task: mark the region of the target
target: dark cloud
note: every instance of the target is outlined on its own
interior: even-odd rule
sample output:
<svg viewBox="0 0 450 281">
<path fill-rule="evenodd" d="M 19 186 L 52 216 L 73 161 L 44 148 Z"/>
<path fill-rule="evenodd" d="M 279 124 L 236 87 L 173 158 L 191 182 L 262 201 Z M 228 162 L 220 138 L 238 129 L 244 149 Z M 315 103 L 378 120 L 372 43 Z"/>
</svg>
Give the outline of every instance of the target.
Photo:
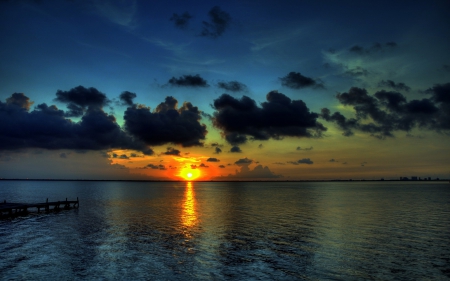
<svg viewBox="0 0 450 281">
<path fill-rule="evenodd" d="M 143 168 L 147 168 L 147 167 L 152 169 L 165 170 L 166 170 L 165 166 L 161 164 L 160 165 L 149 164 Z"/>
<path fill-rule="evenodd" d="M 122 164 L 114 163 L 116 164 L 111 164 L 110 167 L 113 168 L 117 169 L 128 170 L 128 168 L 124 165 L 120 165 Z"/>
<path fill-rule="evenodd" d="M 333 163 L 336 162 L 340 162 L 334 159 L 331 159 L 328 161 Z"/>
<path fill-rule="evenodd" d="M 323 84 L 319 83 L 315 80 L 311 78 L 302 75 L 301 73 L 297 72 L 291 72 L 284 77 L 279 78 L 281 81 L 283 86 L 294 89 L 299 89 L 307 87 L 320 88 L 324 88 Z"/>
<path fill-rule="evenodd" d="M 385 45 L 388 47 L 397 47 L 397 43 L 396 43 L 392 41 L 391 42 L 387 42 Z"/>
<path fill-rule="evenodd" d="M 244 84 L 237 81 L 230 81 L 228 82 L 218 82 L 217 87 L 218 87 L 227 91 L 234 92 L 247 92 L 248 90 L 247 86 Z"/>
<path fill-rule="evenodd" d="M 364 53 L 365 49 L 363 47 L 356 45 L 352 47 L 348 50 L 351 52 L 360 54 Z"/>
<path fill-rule="evenodd" d="M 423 129 L 433 130 L 439 132 L 446 130 L 450 130 L 450 83 L 437 85 L 424 92 L 432 97 L 428 99 L 426 98 L 419 100 L 415 100 L 407 101 L 406 97 L 397 92 L 379 91 L 372 96 L 364 89 L 353 87 L 347 93 L 337 94 L 337 98 L 344 106 L 352 106 L 355 112 L 355 117 L 347 118 L 339 112 L 331 113 L 329 109 L 323 108 L 321 117 L 328 121 L 336 123 L 343 131 L 343 136 L 350 136 L 354 134 L 353 130 L 364 132 L 381 139 L 388 137 L 393 137 L 395 131 L 403 131 L 408 132 L 417 127 Z"/>
<path fill-rule="evenodd" d="M 136 106 L 128 107 L 124 115 L 125 127 L 126 131 L 134 137 L 144 142 L 149 145 L 161 145 L 171 143 L 182 145 L 183 147 L 196 146 L 201 146 L 207 132 L 206 125 L 200 124 L 201 114 L 197 107 L 186 101 L 180 108 L 177 108 L 178 101 L 172 97 L 166 97 L 165 102 L 161 103 L 152 113 L 148 107 Z"/>
<path fill-rule="evenodd" d="M 6 104 L 9 105 L 15 105 L 28 111 L 34 102 L 30 101 L 30 99 L 22 93 L 14 93 L 10 97 L 6 99 Z"/>
<path fill-rule="evenodd" d="M 174 13 L 170 19 L 170 21 L 173 21 L 175 25 L 175 27 L 182 29 L 186 29 L 188 25 L 189 21 L 193 16 L 188 13 L 189 12 L 185 12 L 181 15 L 177 15 L 179 14 Z"/>
<path fill-rule="evenodd" d="M 66 118 L 67 114 L 53 105 L 49 106 L 45 103 L 37 105 L 34 110 L 30 111 L 27 109 L 29 102 L 26 96 L 24 100 L 28 101 L 24 103 L 11 102 L 17 100 L 15 96 L 12 96 L 9 102 L 4 103 L 0 101 L 0 139 L 0 150 L 13 150 L 27 148 L 62 149 L 87 150 L 128 149 L 140 150 L 146 154 L 153 154 L 153 151 L 143 143 L 134 139 L 124 132 L 117 123 L 115 117 L 106 113 L 100 108 L 91 106 L 83 115 L 78 123 Z M 70 94 L 64 94 L 65 92 L 60 92 L 60 97 L 68 98 L 65 100 L 77 100 Z M 80 104 L 90 104 L 87 102 L 77 102 Z M 92 104 L 100 105 L 101 102 Z"/>
<path fill-rule="evenodd" d="M 209 166 L 208 166 L 203 163 L 202 163 L 197 167 L 202 168 L 209 168 Z"/>
<path fill-rule="evenodd" d="M 397 44 L 394 42 L 388 42 L 384 44 L 384 45 L 380 43 L 374 43 L 371 47 L 367 48 L 357 45 L 352 46 L 349 50 L 349 52 L 354 53 L 360 55 L 366 55 L 379 52 L 383 52 L 383 51 L 397 47 Z"/>
<path fill-rule="evenodd" d="M 219 154 L 223 151 L 218 147 L 215 147 L 215 151 L 214 154 Z"/>
<path fill-rule="evenodd" d="M 390 80 L 383 80 L 379 82 L 378 86 L 381 87 L 387 87 L 393 89 L 397 91 L 406 91 L 408 92 L 411 88 L 403 83 L 395 83 L 394 81 Z"/>
<path fill-rule="evenodd" d="M 231 147 L 231 148 L 229 152 L 234 153 L 242 153 L 242 149 L 241 151 L 240 147 L 236 146 L 235 146 Z"/>
<path fill-rule="evenodd" d="M 87 109 L 100 109 L 108 103 L 109 101 L 104 93 L 102 93 L 95 88 L 91 87 L 90 88 L 86 88 L 82 86 L 78 86 L 68 91 L 57 90 L 56 95 L 55 101 L 67 104 L 68 112 L 66 112 L 66 116 L 71 117 L 78 117 L 82 116 Z"/>
<path fill-rule="evenodd" d="M 265 147 L 261 144 L 259 144 L 258 147 L 259 149 L 263 149 L 261 148 Z"/>
<path fill-rule="evenodd" d="M 288 163 L 295 165 L 303 164 L 307 164 L 310 165 L 314 163 L 312 162 L 314 161 L 310 160 L 310 158 L 305 158 L 301 159 L 297 161 L 289 161 Z"/>
<path fill-rule="evenodd" d="M 229 25 L 231 21 L 231 17 L 228 13 L 224 11 L 219 7 L 215 6 L 210 10 L 208 14 L 210 18 L 210 22 L 203 21 L 203 29 L 200 35 L 205 37 L 216 38 L 222 35 Z"/>
<path fill-rule="evenodd" d="M 305 148 L 297 147 L 296 150 L 301 151 L 299 150 L 309 151 L 313 149 L 312 145 L 311 147 L 307 148 Z"/>
<path fill-rule="evenodd" d="M 224 167 L 226 166 L 222 165 L 217 166 L 220 168 L 226 168 Z"/>
<path fill-rule="evenodd" d="M 122 102 L 123 105 L 132 106 L 133 104 L 133 99 L 136 98 L 136 94 L 128 91 L 125 91 L 120 94 L 119 98 Z"/>
<path fill-rule="evenodd" d="M 226 177 L 227 178 L 232 178 L 230 179 L 236 178 L 244 179 L 271 178 L 280 178 L 283 176 L 274 174 L 267 166 L 258 165 L 252 170 L 247 166 L 249 165 L 242 165 L 240 169 L 240 171 L 236 171 L 236 174 L 232 175 L 231 174 Z"/>
<path fill-rule="evenodd" d="M 209 87 L 209 86 L 206 80 L 202 78 L 199 74 L 195 74 L 197 75 L 183 75 L 182 77 L 178 78 L 172 77 L 168 82 L 169 85 L 180 87 Z"/>
<path fill-rule="evenodd" d="M 248 165 L 252 163 L 254 161 L 250 159 L 248 159 L 247 157 L 242 159 L 237 160 L 234 164 L 239 165 Z"/>
<path fill-rule="evenodd" d="M 205 161 L 210 162 L 220 162 L 220 160 L 216 158 L 209 158 Z"/>
<path fill-rule="evenodd" d="M 218 99 L 214 100 L 213 106 L 215 110 L 213 120 L 213 125 L 222 130 L 222 134 L 229 143 L 235 146 L 247 142 L 248 138 L 256 140 L 281 139 L 286 136 L 295 137 L 320 137 L 323 131 L 327 131 L 325 127 L 317 121 L 319 114 L 310 111 L 302 100 L 292 100 L 286 96 L 273 90 L 266 95 L 267 102 L 261 103 L 261 107 L 257 106 L 256 102 L 247 96 L 237 99 L 227 94 L 221 95 Z"/>
<path fill-rule="evenodd" d="M 150 164 L 149 163 L 146 167 L 153 169 L 159 169 L 158 165 Z"/>
<path fill-rule="evenodd" d="M 120 155 L 118 158 L 121 159 L 129 159 L 129 157 L 125 154 Z"/>
<path fill-rule="evenodd" d="M 437 103 L 449 104 L 450 102 L 450 83 L 445 83 L 447 84 L 438 84 L 430 88 L 425 91 L 426 94 L 430 94 L 432 96 L 432 100 Z"/>
<path fill-rule="evenodd" d="M 180 151 L 171 147 L 168 147 L 166 152 L 165 152 L 161 154 L 168 155 L 174 155 L 178 156 L 182 153 Z"/>
</svg>

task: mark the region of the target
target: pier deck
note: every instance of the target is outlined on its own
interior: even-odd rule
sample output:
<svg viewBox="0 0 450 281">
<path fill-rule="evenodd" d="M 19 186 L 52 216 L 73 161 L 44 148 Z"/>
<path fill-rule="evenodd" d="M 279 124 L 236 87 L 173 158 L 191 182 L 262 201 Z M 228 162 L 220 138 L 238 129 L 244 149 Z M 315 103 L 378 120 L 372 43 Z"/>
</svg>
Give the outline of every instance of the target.
<svg viewBox="0 0 450 281">
<path fill-rule="evenodd" d="M 0 202 L 0 218 L 27 214 L 30 210 L 28 209 L 36 209 L 39 214 L 42 208 L 45 212 L 54 211 L 58 211 L 62 209 L 66 210 L 73 208 L 78 208 L 79 206 L 78 196 L 76 201 L 67 201 L 69 200 L 62 201 L 48 202 L 48 197 L 45 203 L 7 203 L 6 200 L 4 202 Z"/>
</svg>

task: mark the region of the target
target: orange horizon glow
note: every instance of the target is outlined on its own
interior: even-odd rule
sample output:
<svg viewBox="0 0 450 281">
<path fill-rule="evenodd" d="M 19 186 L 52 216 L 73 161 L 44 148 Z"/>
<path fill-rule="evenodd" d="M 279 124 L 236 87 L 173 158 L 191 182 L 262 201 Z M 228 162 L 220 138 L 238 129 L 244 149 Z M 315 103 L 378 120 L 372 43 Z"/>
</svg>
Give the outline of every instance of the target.
<svg viewBox="0 0 450 281">
<path fill-rule="evenodd" d="M 201 177 L 201 173 L 200 169 L 195 169 L 186 167 L 181 169 L 180 170 L 177 176 L 187 181 L 194 181 L 199 178 Z"/>
</svg>

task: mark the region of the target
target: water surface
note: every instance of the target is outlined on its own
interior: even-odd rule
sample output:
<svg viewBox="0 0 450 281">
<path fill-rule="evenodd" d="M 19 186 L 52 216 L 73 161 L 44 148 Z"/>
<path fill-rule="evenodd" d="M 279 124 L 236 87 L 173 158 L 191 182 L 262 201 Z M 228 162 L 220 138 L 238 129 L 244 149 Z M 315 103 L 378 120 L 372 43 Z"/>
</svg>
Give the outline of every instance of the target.
<svg viewBox="0 0 450 281">
<path fill-rule="evenodd" d="M 138 279 L 169 280 L 396 280 L 450 280 L 450 187 L 448 183 L 418 182 L 373 182 L 279 183 L 173 182 L 150 183 L 146 182 L 31 181 L 0 181 L 0 199 L 12 202 L 41 202 L 80 198 L 80 209 L 0 220 L 0 278 L 8 280 Z"/>
</svg>

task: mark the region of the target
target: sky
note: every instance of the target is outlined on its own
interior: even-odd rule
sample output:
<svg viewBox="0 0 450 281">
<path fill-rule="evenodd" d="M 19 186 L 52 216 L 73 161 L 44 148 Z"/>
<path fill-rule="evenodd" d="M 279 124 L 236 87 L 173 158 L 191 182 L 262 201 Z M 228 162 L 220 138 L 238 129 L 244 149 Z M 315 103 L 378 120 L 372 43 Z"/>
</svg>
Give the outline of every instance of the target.
<svg viewBox="0 0 450 281">
<path fill-rule="evenodd" d="M 0 0 L 0 178 L 148 180 L 270 180 L 397 179 L 401 177 L 450 178 L 450 29 L 450 1 L 320 1 L 155 1 L 133 0 Z"/>
</svg>

